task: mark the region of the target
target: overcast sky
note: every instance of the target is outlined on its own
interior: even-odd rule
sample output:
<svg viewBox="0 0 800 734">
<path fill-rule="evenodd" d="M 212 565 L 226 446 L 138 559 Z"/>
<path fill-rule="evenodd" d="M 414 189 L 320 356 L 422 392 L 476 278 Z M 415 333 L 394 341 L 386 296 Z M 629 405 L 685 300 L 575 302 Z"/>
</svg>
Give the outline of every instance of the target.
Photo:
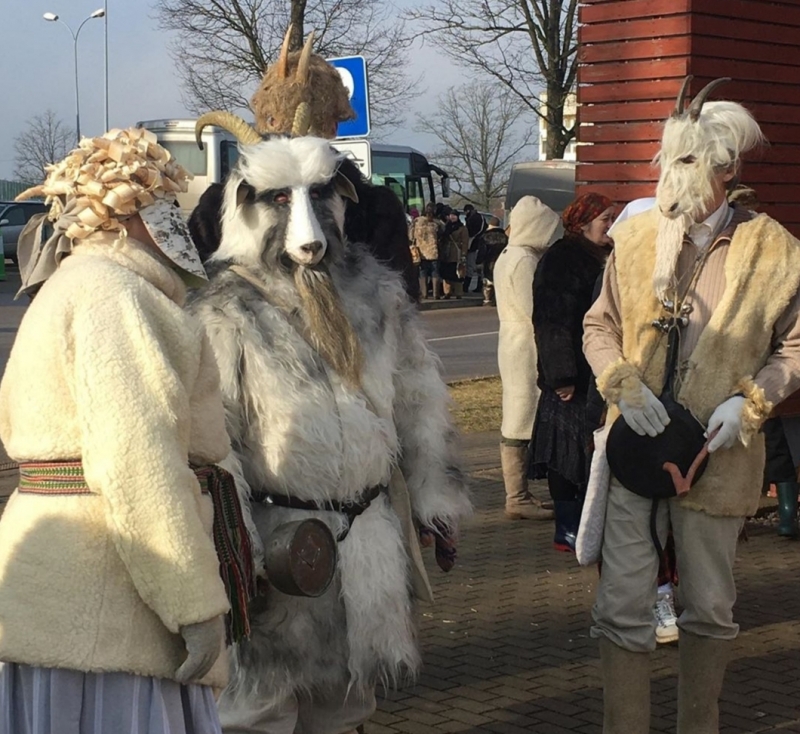
<svg viewBox="0 0 800 734">
<path fill-rule="evenodd" d="M 13 138 L 25 129 L 26 121 L 50 108 L 73 128 L 75 124 L 75 93 L 72 37 L 61 23 L 46 22 L 41 16 L 46 12 L 56 13 L 74 30 L 95 10 L 103 7 L 103 0 L 0 0 L 0 62 L 2 98 L 0 102 L 0 179 L 11 179 L 13 168 Z M 179 82 L 168 53 L 169 36 L 157 29 L 150 0 L 107 0 L 109 15 L 109 121 L 111 127 L 126 127 L 145 119 L 187 117 L 188 113 L 182 103 Z M 81 129 L 83 135 L 102 134 L 104 125 L 103 75 L 103 19 L 92 19 L 83 27 L 78 40 Z M 417 114 L 423 114 L 434 107 L 436 96 L 451 85 L 463 83 L 465 75 L 431 46 L 415 48 L 411 54 L 409 72 L 416 79 L 435 67 L 435 87 L 430 79 L 424 80 L 408 106 Z M 428 152 L 437 146 L 435 138 L 414 132 L 414 115 L 409 115 L 405 127 L 392 137 L 391 143 L 411 145 Z"/>
</svg>

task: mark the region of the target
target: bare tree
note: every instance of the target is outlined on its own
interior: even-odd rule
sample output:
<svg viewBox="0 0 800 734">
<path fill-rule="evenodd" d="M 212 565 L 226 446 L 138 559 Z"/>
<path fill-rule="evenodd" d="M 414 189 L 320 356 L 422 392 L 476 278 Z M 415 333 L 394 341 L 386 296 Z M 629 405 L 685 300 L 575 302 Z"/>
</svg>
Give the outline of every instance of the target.
<svg viewBox="0 0 800 734">
<path fill-rule="evenodd" d="M 529 108 L 507 89 L 488 83 L 474 83 L 457 88 L 452 88 L 439 98 L 436 112 L 426 117 L 418 126 L 418 131 L 433 134 L 440 140 L 441 148 L 434 153 L 436 158 L 453 178 L 453 191 L 480 209 L 490 210 L 497 199 L 504 196 L 512 165 L 526 147 L 532 144 L 536 137 L 532 126 L 524 124 Z"/>
<path fill-rule="evenodd" d="M 301 48 L 305 30 L 315 30 L 314 51 L 324 57 L 363 55 L 366 59 L 369 73 L 372 126 L 385 132 L 403 123 L 402 102 L 412 86 L 405 72 L 406 51 L 412 42 L 405 34 L 403 22 L 395 19 L 389 6 L 382 0 L 157 0 L 155 7 L 160 26 L 177 34 L 171 48 L 183 84 L 185 104 L 195 113 L 213 109 L 243 110 L 249 108 L 249 100 L 267 67 L 276 57 L 288 25 L 292 24 L 291 51 Z"/>
<path fill-rule="evenodd" d="M 565 128 L 563 110 L 567 96 L 575 84 L 577 69 L 577 0 L 437 0 L 436 4 L 408 11 L 405 16 L 418 24 L 420 35 L 429 37 L 450 57 L 501 83 L 523 103 L 541 117 L 547 128 L 547 158 L 562 158 L 568 144 L 574 137 L 574 130 Z M 543 89 L 547 95 L 547 106 L 540 105 L 538 94 Z"/>
<path fill-rule="evenodd" d="M 29 185 L 39 183 L 44 179 L 44 167 L 64 158 L 74 145 L 76 140 L 76 131 L 63 123 L 51 109 L 27 121 L 25 129 L 14 140 L 14 174 L 15 178 Z"/>
</svg>

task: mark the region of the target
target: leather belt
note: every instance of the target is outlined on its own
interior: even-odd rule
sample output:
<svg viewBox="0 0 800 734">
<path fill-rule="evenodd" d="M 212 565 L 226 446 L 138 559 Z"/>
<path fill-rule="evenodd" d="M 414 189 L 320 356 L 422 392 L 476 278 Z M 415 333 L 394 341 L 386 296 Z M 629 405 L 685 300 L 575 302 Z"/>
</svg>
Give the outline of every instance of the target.
<svg viewBox="0 0 800 734">
<path fill-rule="evenodd" d="M 311 511 L 328 511 L 340 513 L 347 518 L 347 526 L 337 538 L 339 542 L 343 541 L 347 536 L 354 520 L 366 511 L 371 504 L 381 493 L 388 490 L 388 485 L 375 485 L 361 493 L 356 500 L 350 501 L 331 500 L 307 501 L 289 495 L 277 494 L 269 492 L 254 492 L 252 496 L 253 500 L 287 508 Z"/>
</svg>

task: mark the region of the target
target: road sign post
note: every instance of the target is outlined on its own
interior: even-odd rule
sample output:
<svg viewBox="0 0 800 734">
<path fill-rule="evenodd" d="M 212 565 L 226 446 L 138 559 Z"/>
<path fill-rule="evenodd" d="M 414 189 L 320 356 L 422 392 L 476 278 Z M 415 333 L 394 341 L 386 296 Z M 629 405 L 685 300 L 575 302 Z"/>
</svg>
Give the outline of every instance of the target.
<svg viewBox="0 0 800 734">
<path fill-rule="evenodd" d="M 369 106 L 369 95 L 366 60 L 361 56 L 352 56 L 329 59 L 327 61 L 337 69 L 350 96 L 350 102 L 356 114 L 356 119 L 340 123 L 337 129 L 337 138 L 365 137 L 369 135 L 370 129 Z"/>
</svg>

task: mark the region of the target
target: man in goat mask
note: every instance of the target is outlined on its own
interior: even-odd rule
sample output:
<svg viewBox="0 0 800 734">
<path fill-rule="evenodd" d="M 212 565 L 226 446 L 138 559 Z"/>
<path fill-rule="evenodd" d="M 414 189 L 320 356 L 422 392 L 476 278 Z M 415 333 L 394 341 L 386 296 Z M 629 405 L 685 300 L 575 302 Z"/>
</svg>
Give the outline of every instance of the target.
<svg viewBox="0 0 800 734">
<path fill-rule="evenodd" d="M 612 473 L 605 519 L 601 575 L 593 617 L 592 637 L 599 639 L 604 689 L 604 733 L 645 734 L 650 730 L 650 687 L 649 654 L 655 647 L 653 606 L 655 601 L 659 542 L 664 542 L 668 518 L 674 530 L 682 602 L 677 733 L 708 734 L 718 731 L 718 704 L 727 660 L 738 631 L 731 612 L 736 596 L 733 569 L 737 540 L 745 518 L 758 508 L 764 462 L 764 441 L 759 429 L 773 407 L 800 386 L 800 328 L 798 324 L 800 243 L 771 217 L 728 205 L 725 194 L 739 176 L 742 154 L 764 141 L 759 126 L 745 107 L 730 101 L 705 102 L 712 89 L 727 79 L 712 82 L 683 109 L 690 76 L 685 82 L 672 116 L 666 121 L 658 160 L 661 170 L 655 209 L 632 217 L 614 229 L 615 250 L 606 267 L 602 293 L 585 318 L 584 350 L 609 409 L 608 458 Z"/>
<path fill-rule="evenodd" d="M 256 116 L 255 129 L 262 135 L 276 134 L 309 135 L 331 139 L 336 137 L 338 123 L 355 118 L 347 91 L 337 70 L 320 56 L 312 52 L 313 32 L 301 51 L 289 52 L 290 27 L 286 35 L 277 61 L 267 69 L 260 85 L 250 101 Z M 375 256 L 403 275 L 406 291 L 413 301 L 419 301 L 420 293 L 417 269 L 411 259 L 408 237 L 408 226 L 402 203 L 391 189 L 385 186 L 374 186 L 362 176 L 355 161 L 348 159 L 341 162 L 340 172 L 352 182 L 357 199 L 348 203 L 345 220 L 345 232 L 349 240 L 367 244 Z M 222 200 L 222 184 L 212 184 L 202 196 L 189 221 L 190 232 L 202 257 L 207 260 L 218 247 L 220 238 L 220 211 Z"/>
</svg>

